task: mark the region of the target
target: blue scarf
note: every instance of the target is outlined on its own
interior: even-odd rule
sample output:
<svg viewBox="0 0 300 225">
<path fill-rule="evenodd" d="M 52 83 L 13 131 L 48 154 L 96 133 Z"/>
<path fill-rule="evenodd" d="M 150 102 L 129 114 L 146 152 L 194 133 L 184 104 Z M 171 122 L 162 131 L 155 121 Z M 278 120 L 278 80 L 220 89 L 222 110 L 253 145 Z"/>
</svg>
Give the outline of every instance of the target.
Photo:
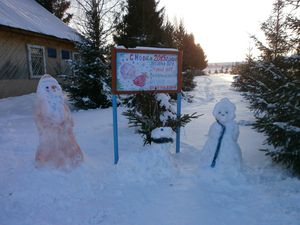
<svg viewBox="0 0 300 225">
<path fill-rule="evenodd" d="M 221 134 L 218 140 L 217 148 L 216 149 L 213 160 L 212 159 L 211 167 L 214 168 L 216 163 L 217 158 L 219 153 L 221 144 L 225 131 L 226 130 L 224 125 L 222 124 L 217 120 L 216 120 L 218 124 L 222 127 Z"/>
</svg>

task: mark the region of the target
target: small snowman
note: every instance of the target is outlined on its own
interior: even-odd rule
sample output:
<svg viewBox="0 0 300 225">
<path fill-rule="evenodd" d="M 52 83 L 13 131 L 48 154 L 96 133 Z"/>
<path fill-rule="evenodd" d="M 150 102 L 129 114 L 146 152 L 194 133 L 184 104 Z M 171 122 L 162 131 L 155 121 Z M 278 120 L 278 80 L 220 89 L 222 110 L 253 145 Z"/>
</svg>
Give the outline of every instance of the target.
<svg viewBox="0 0 300 225">
<path fill-rule="evenodd" d="M 39 134 L 39 143 L 36 154 L 36 161 L 37 167 L 47 165 L 62 169 L 69 169 L 79 165 L 83 160 L 83 155 L 73 133 L 73 127 L 74 125 L 69 108 L 65 103 L 61 87 L 56 80 L 51 75 L 45 74 L 40 80 L 37 89 L 37 98 L 35 114 L 35 120 Z"/>
<path fill-rule="evenodd" d="M 156 154 L 160 154 L 161 156 L 162 157 L 166 159 L 170 155 L 170 151 L 171 143 L 173 143 L 173 134 L 174 134 L 173 130 L 169 127 L 159 127 L 152 130 L 151 134 L 151 138 L 152 142 L 151 147 L 155 152 L 156 150 Z"/>
<path fill-rule="evenodd" d="M 206 142 L 201 154 L 201 158 L 205 165 L 209 164 L 212 168 L 216 167 L 217 169 L 226 170 L 240 170 L 242 161 L 241 151 L 237 141 L 239 134 L 239 129 L 238 125 L 235 120 L 235 112 L 236 108 L 234 104 L 227 98 L 223 98 L 214 106 L 213 114 L 216 120 L 210 127 L 207 141 Z"/>
<path fill-rule="evenodd" d="M 159 144 L 161 146 L 169 146 L 168 142 L 169 143 L 172 143 L 173 141 L 173 130 L 169 127 L 159 127 L 154 129 L 153 129 L 151 133 L 151 139 L 154 144 L 154 145 Z"/>
<path fill-rule="evenodd" d="M 152 143 L 148 152 L 147 153 L 147 157 L 149 166 L 151 166 L 153 171 L 159 171 L 160 175 L 165 174 L 170 174 L 172 165 L 171 158 L 171 154 L 170 149 L 173 142 L 173 138 L 174 134 L 173 130 L 169 127 L 159 127 L 154 129 L 151 133 L 151 137 Z"/>
</svg>

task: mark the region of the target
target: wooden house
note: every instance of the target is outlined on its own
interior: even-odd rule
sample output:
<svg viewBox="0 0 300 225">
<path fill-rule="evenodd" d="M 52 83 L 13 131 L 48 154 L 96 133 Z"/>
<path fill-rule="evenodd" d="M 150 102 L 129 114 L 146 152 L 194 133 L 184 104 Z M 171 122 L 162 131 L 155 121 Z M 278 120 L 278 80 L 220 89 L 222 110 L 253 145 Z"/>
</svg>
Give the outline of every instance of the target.
<svg viewBox="0 0 300 225">
<path fill-rule="evenodd" d="M 55 77 L 59 77 L 59 75 L 69 75 L 73 73 L 68 62 L 76 57 L 75 43 L 82 41 L 79 34 L 41 6 L 34 0 L 1 0 L 0 3 L 0 98 L 25 94 L 35 92 L 38 81 L 41 76 L 46 73 L 50 74 Z"/>
</svg>

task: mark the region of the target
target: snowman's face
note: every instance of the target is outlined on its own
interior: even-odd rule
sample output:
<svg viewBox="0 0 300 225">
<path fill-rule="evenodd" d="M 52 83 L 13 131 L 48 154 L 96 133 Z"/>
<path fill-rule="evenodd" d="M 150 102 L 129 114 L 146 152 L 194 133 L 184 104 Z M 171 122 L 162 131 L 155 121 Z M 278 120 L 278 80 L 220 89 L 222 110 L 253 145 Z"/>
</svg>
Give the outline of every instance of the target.
<svg viewBox="0 0 300 225">
<path fill-rule="evenodd" d="M 216 118 L 221 122 L 226 122 L 231 120 L 231 118 L 230 111 L 226 108 L 219 108 L 221 109 L 217 110 L 217 113 Z"/>
<path fill-rule="evenodd" d="M 226 98 L 225 98 L 221 100 L 221 101 L 216 104 L 214 109 L 213 114 L 218 121 L 222 123 L 223 123 L 234 120 L 235 116 L 235 105 Z"/>
<path fill-rule="evenodd" d="M 38 102 L 37 107 L 40 107 L 44 114 L 48 115 L 54 121 L 62 122 L 64 119 L 65 112 L 64 105 L 64 99 L 62 90 L 56 79 L 49 75 L 44 75 L 40 80 L 38 85 L 37 92 Z"/>
<path fill-rule="evenodd" d="M 49 75 L 44 75 L 41 79 L 38 86 L 37 92 L 38 96 L 42 97 L 42 98 L 54 96 L 63 96 L 62 90 L 60 86 L 56 80 L 52 77 Z"/>
</svg>

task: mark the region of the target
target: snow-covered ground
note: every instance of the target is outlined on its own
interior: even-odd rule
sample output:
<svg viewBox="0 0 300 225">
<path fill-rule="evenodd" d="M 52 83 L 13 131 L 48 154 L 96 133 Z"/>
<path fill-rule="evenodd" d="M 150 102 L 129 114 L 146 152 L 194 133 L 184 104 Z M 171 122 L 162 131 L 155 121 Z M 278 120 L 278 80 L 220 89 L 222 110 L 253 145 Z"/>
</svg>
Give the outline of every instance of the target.
<svg viewBox="0 0 300 225">
<path fill-rule="evenodd" d="M 71 172 L 64 172 L 47 169 L 35 169 L 34 158 L 38 142 L 38 135 L 32 115 L 36 94 L 0 100 L 0 225 L 94 225 L 98 224 L 111 225 L 261 225 L 297 225 L 300 220 L 300 181 L 272 164 L 269 158 L 259 151 L 265 138 L 248 126 L 254 119 L 247 108 L 247 104 L 239 94 L 229 88 L 232 80 L 231 75 L 216 75 L 208 77 L 197 77 L 198 86 L 193 93 L 194 97 L 193 103 L 183 102 L 183 113 L 197 112 L 204 115 L 195 120 L 182 129 L 181 153 L 175 154 L 175 146 L 143 146 L 143 141 L 133 128 L 128 128 L 127 121 L 121 114 L 123 109 L 119 109 L 119 130 L 120 160 L 118 165 L 113 165 L 112 109 L 81 111 L 72 113 L 75 121 L 75 134 L 85 156 L 85 161 L 82 166 Z M 224 174 L 211 169 L 204 170 L 199 167 L 201 150 L 207 138 L 208 129 L 214 121 L 212 114 L 213 106 L 223 97 L 229 98 L 236 106 L 237 120 L 240 126 L 239 144 L 243 153 L 244 169 L 241 174 Z M 168 147 L 172 153 L 164 154 Z"/>
</svg>

